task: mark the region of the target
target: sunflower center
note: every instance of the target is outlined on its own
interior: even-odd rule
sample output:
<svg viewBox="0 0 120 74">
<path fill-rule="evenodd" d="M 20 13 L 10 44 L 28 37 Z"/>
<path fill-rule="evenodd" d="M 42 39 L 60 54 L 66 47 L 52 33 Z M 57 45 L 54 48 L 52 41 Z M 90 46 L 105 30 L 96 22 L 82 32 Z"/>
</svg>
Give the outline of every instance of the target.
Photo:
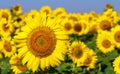
<svg viewBox="0 0 120 74">
<path fill-rule="evenodd" d="M 4 24 L 3 23 L 2 28 L 5 32 L 9 30 L 9 28 L 8 24 Z"/>
<path fill-rule="evenodd" d="M 4 19 L 8 20 L 8 14 L 4 12 L 2 15 L 2 18 L 6 18 Z"/>
<path fill-rule="evenodd" d="M 65 23 L 64 26 L 65 30 L 70 31 L 72 27 L 70 23 Z"/>
<path fill-rule="evenodd" d="M 51 12 L 49 10 L 45 9 L 44 11 L 47 15 Z"/>
<path fill-rule="evenodd" d="M 4 44 L 4 48 L 7 52 L 11 52 L 12 48 L 11 44 L 9 43 L 11 42 L 5 41 Z"/>
<path fill-rule="evenodd" d="M 32 53 L 36 56 L 43 57 L 50 56 L 48 55 L 52 54 L 53 50 L 54 51 L 56 43 L 56 37 L 53 31 L 53 30 L 50 29 L 46 27 L 38 27 L 40 28 L 33 29 L 31 33 L 29 34 L 27 42 L 28 46 L 28 47 Z"/>
<path fill-rule="evenodd" d="M 43 36 L 40 36 L 37 41 L 37 43 L 39 46 L 43 46 L 47 41 L 46 40 Z"/>
<path fill-rule="evenodd" d="M 19 6 L 15 6 L 14 10 L 17 11 L 19 10 Z"/>
<path fill-rule="evenodd" d="M 103 40 L 102 43 L 103 47 L 108 48 L 111 46 L 111 42 L 110 41 L 106 39 L 107 40 Z"/>
<path fill-rule="evenodd" d="M 109 9 L 113 7 L 109 4 L 106 4 L 105 7 L 107 9 Z"/>
<path fill-rule="evenodd" d="M 114 35 L 114 37 L 115 41 L 120 43 L 120 31 L 117 31 Z"/>
<path fill-rule="evenodd" d="M 76 58 L 80 58 L 81 57 L 83 52 L 81 48 L 80 47 L 77 47 L 73 48 L 73 53 L 72 53 Z"/>
<path fill-rule="evenodd" d="M 82 28 L 83 27 L 79 24 L 75 24 L 74 26 L 74 30 L 77 32 L 81 32 Z"/>
<path fill-rule="evenodd" d="M 110 30 L 111 28 L 111 23 L 109 21 L 105 20 L 103 20 L 102 22 L 101 20 L 100 26 L 102 30 Z"/>
<path fill-rule="evenodd" d="M 58 16 L 62 14 L 64 12 L 60 11 L 56 13 L 56 16 Z"/>
<path fill-rule="evenodd" d="M 78 21 L 77 17 L 71 16 L 67 18 L 74 21 Z"/>
<path fill-rule="evenodd" d="M 85 60 L 84 64 L 86 65 L 89 65 L 90 64 L 92 60 L 91 56 L 87 56 L 89 57 Z"/>
<path fill-rule="evenodd" d="M 19 65 L 16 67 L 21 71 L 25 71 L 27 69 L 26 65 L 23 66 Z"/>
</svg>

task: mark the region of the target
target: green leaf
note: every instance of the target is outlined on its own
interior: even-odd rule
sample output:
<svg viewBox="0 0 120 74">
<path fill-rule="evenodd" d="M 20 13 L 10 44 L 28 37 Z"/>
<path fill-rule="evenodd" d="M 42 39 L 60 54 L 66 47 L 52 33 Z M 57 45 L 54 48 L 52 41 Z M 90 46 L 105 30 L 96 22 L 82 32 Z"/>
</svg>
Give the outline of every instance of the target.
<svg viewBox="0 0 120 74">
<path fill-rule="evenodd" d="M 103 72 L 99 71 L 98 70 L 97 74 L 105 74 Z"/>
<path fill-rule="evenodd" d="M 96 48 L 96 44 L 94 42 L 90 41 L 89 41 L 86 43 L 89 48 L 94 49 Z"/>
<path fill-rule="evenodd" d="M 9 58 L 5 58 L 1 60 L 0 61 L 1 74 L 6 74 L 10 73 L 10 69 Z"/>
<path fill-rule="evenodd" d="M 115 74 L 115 73 L 112 66 L 108 66 L 105 70 L 105 74 Z"/>
<path fill-rule="evenodd" d="M 118 50 L 116 50 L 112 51 L 112 52 L 107 54 L 107 59 L 110 60 L 110 61 L 115 59 L 119 54 L 117 51 Z"/>
</svg>

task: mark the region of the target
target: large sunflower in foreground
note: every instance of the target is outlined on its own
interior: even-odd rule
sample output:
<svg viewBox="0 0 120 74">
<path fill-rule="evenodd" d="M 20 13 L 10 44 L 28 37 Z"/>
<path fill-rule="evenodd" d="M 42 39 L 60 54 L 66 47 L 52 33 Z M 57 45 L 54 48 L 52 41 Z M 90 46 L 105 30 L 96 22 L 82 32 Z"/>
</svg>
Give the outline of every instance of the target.
<svg viewBox="0 0 120 74">
<path fill-rule="evenodd" d="M 78 68 L 80 65 L 81 67 L 83 63 L 87 57 L 87 49 L 88 49 L 86 45 L 82 42 L 78 41 L 80 42 L 74 41 L 70 47 L 69 49 L 70 55 L 70 57 L 75 64 L 77 64 Z"/>
<path fill-rule="evenodd" d="M 25 25 L 22 29 L 22 31 L 15 36 L 15 40 L 17 40 L 19 48 L 18 53 L 18 55 L 23 57 L 22 63 L 25 64 L 27 64 L 27 66 L 30 70 L 31 68 L 34 73 L 38 68 L 40 66 L 41 69 L 44 70 L 51 68 L 49 67 L 59 66 L 61 62 L 61 60 L 64 60 L 64 56 L 66 52 L 66 41 L 68 38 L 67 34 L 62 30 L 60 25 L 58 21 L 60 20 L 55 17 L 49 17 L 44 14 L 45 13 L 41 13 L 35 18 L 33 18 L 28 16 L 24 19 L 27 21 L 27 25 Z"/>
<path fill-rule="evenodd" d="M 115 46 L 112 40 L 111 35 L 109 31 L 102 31 L 102 32 L 98 34 L 96 41 L 96 44 L 98 48 L 101 52 L 106 53 L 110 52 L 114 50 L 114 46 Z"/>
<path fill-rule="evenodd" d="M 116 58 L 115 59 L 113 62 L 114 72 L 115 70 L 116 74 L 120 74 L 120 56 L 119 56 Z"/>
</svg>

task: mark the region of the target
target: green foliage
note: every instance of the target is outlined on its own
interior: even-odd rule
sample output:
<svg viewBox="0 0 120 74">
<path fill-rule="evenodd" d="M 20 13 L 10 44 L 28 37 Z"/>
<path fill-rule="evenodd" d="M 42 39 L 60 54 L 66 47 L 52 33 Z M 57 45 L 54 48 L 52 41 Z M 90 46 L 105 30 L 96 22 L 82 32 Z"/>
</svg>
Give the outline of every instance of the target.
<svg viewBox="0 0 120 74">
<path fill-rule="evenodd" d="M 0 64 L 1 74 L 8 74 L 12 71 L 10 69 L 9 58 L 5 58 L 1 60 L 0 59 Z"/>
</svg>

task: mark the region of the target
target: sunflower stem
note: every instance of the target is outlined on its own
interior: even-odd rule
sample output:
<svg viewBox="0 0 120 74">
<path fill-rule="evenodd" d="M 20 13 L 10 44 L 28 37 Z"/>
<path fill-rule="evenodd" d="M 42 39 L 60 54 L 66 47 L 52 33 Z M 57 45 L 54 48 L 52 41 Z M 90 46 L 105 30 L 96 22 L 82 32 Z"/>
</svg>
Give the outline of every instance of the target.
<svg viewBox="0 0 120 74">
<path fill-rule="evenodd" d="M 75 64 L 72 64 L 72 72 L 76 71 L 75 70 Z"/>
</svg>

